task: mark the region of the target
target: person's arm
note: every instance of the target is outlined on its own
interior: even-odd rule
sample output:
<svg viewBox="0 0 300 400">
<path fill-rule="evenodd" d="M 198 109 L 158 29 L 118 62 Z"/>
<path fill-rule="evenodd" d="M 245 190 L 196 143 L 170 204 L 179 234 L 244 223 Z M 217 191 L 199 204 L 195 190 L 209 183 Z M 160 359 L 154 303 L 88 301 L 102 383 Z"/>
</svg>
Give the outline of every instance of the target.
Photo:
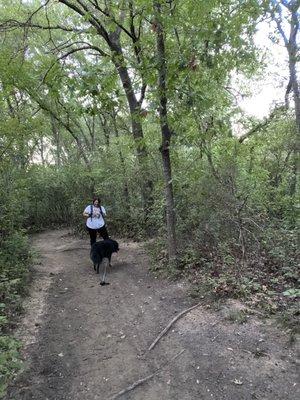
<svg viewBox="0 0 300 400">
<path fill-rule="evenodd" d="M 106 211 L 104 207 L 102 206 L 101 205 L 101 209 L 103 216 L 106 216 Z"/>
<path fill-rule="evenodd" d="M 87 218 L 91 217 L 91 215 L 89 211 L 88 212 L 88 207 L 84 210 L 83 215 L 83 216 Z"/>
</svg>

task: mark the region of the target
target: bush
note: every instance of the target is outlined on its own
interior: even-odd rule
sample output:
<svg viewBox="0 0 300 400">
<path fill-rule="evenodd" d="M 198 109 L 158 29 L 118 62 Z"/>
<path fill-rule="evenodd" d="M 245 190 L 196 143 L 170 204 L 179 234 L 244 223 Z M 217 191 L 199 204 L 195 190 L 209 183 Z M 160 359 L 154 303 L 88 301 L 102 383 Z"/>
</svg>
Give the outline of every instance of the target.
<svg viewBox="0 0 300 400">
<path fill-rule="evenodd" d="M 1 267 L 0 278 L 0 397 L 4 394 L 6 386 L 10 378 L 14 376 L 16 372 L 20 369 L 21 365 L 19 354 L 20 343 L 13 338 L 10 334 L 18 316 L 22 309 L 22 295 L 27 291 L 27 286 L 28 268 L 31 262 L 31 257 L 27 240 L 21 233 L 16 233 L 11 237 L 1 242 L 0 263 Z"/>
<path fill-rule="evenodd" d="M 19 352 L 20 348 L 20 343 L 16 340 L 9 336 L 0 336 L 0 398 L 5 395 L 6 389 L 8 383 L 16 374 L 20 369 L 22 364 L 21 364 Z"/>
</svg>

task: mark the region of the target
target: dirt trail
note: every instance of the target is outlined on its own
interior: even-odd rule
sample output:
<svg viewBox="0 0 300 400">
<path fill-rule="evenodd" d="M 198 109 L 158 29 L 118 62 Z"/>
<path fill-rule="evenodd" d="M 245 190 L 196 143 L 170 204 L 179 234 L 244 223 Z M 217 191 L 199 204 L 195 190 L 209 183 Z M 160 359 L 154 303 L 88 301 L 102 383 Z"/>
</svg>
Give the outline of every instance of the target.
<svg viewBox="0 0 300 400">
<path fill-rule="evenodd" d="M 75 238 L 65 230 L 43 232 L 34 237 L 34 245 L 41 255 L 41 263 L 35 267 L 35 277 L 32 287 L 32 294 L 25 306 L 26 312 L 17 335 L 24 341 L 25 369 L 9 389 L 6 399 L 21 400 L 106 400 L 134 382 L 151 374 L 178 353 L 185 350 L 180 356 L 166 365 L 150 380 L 124 395 L 119 399 L 150 400 L 188 400 L 192 399 L 243 400 L 293 400 L 299 398 L 294 350 L 287 345 L 287 338 L 272 327 L 254 319 L 242 326 L 225 321 L 223 313 L 213 313 L 202 307 L 196 308 L 176 322 L 167 335 L 163 337 L 151 352 L 147 352 L 148 347 L 159 333 L 176 314 L 193 304 L 187 293 L 187 285 L 158 280 L 148 272 L 149 263 L 141 245 L 129 242 L 120 242 L 121 251 L 112 260 L 113 266 L 108 275 L 110 286 L 100 286 L 90 262 L 88 241 Z"/>
</svg>

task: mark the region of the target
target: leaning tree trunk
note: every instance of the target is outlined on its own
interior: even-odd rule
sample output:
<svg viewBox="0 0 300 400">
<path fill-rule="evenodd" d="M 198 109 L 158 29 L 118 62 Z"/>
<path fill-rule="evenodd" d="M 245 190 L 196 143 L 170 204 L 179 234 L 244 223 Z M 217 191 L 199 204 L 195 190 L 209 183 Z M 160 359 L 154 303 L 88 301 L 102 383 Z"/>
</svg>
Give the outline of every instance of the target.
<svg viewBox="0 0 300 400">
<path fill-rule="evenodd" d="M 171 131 L 168 124 L 167 93 L 166 95 L 166 80 L 167 74 L 164 32 L 161 20 L 161 6 L 158 1 L 154 1 L 153 5 L 154 7 L 154 12 L 156 16 L 156 37 L 158 66 L 158 80 L 159 102 L 160 102 L 159 109 L 160 124 L 162 137 L 162 142 L 161 149 L 165 187 L 166 214 L 167 218 L 168 251 L 170 261 L 176 261 L 177 257 L 176 226 L 176 218 L 174 202 L 170 153 Z"/>
<path fill-rule="evenodd" d="M 289 65 L 290 81 L 293 92 L 293 96 L 295 105 L 295 115 L 296 119 L 297 131 L 298 137 L 300 134 L 300 104 L 299 87 L 299 83 L 297 77 L 297 71 L 296 64 L 298 55 L 299 47 L 297 43 L 297 35 L 299 32 L 299 21 L 297 13 L 299 6 L 296 9 L 296 5 L 290 8 L 292 16 L 291 17 L 291 28 L 289 40 L 287 48 L 289 57 Z"/>
<path fill-rule="evenodd" d="M 292 17 L 291 18 L 291 29 L 288 46 L 287 47 L 289 59 L 289 68 L 291 88 L 292 88 L 295 108 L 296 132 L 296 137 L 293 156 L 293 178 L 291 184 L 290 191 L 293 198 L 294 198 L 297 190 L 297 178 L 299 167 L 299 162 L 298 157 L 300 145 L 300 107 L 299 84 L 297 78 L 297 71 L 296 66 L 298 46 L 297 45 L 297 36 L 299 29 L 299 21 L 297 15 L 296 9 L 291 8 Z"/>
<path fill-rule="evenodd" d="M 55 118 L 51 115 L 50 117 L 51 123 L 51 127 L 55 145 L 56 151 L 55 162 L 57 167 L 60 167 L 61 165 L 61 150 L 60 135 Z"/>
<path fill-rule="evenodd" d="M 294 102 L 295 106 L 295 113 L 296 131 L 295 144 L 293 154 L 293 175 L 290 187 L 290 194 L 294 199 L 297 189 L 297 178 L 299 167 L 299 162 L 298 157 L 300 145 L 300 104 L 299 91 L 299 87 L 297 79 L 296 62 L 296 54 L 292 54 L 289 50 L 289 62 L 290 80 L 293 93 Z"/>
<path fill-rule="evenodd" d="M 297 178 L 299 167 L 299 162 L 298 157 L 300 145 L 300 107 L 299 84 L 297 78 L 297 70 L 296 66 L 297 58 L 297 54 L 299 49 L 297 41 L 297 36 L 299 32 L 299 24 L 298 11 L 300 6 L 298 1 L 286 1 L 280 0 L 277 4 L 278 8 L 273 11 L 272 16 L 276 23 L 280 34 L 283 40 L 288 53 L 289 75 L 289 82 L 287 92 L 287 96 L 290 89 L 291 91 L 292 89 L 295 108 L 295 113 L 296 131 L 293 158 L 293 174 L 290 189 L 290 193 L 292 197 L 292 207 L 295 208 L 295 196 L 297 188 Z M 290 27 L 289 38 L 285 33 L 281 15 L 282 16 L 281 5 L 285 7 L 290 13 L 290 20 L 289 29 Z"/>
<path fill-rule="evenodd" d="M 129 218 L 131 214 L 130 205 L 130 200 L 128 182 L 127 177 L 125 160 L 121 149 L 118 150 L 119 154 L 122 171 L 122 173 L 124 178 L 124 182 L 123 191 L 125 203 L 127 205 L 126 210 L 128 210 L 128 216 Z M 119 138 L 119 130 L 117 124 L 115 111 L 113 111 L 112 115 L 114 130 L 116 137 Z"/>
<path fill-rule="evenodd" d="M 137 157 L 141 175 L 140 180 L 141 178 L 142 199 L 145 218 L 145 222 L 147 223 L 148 217 L 153 201 L 152 192 L 153 194 L 153 183 L 149 176 L 148 165 L 148 155 L 144 141 L 143 128 L 140 119 L 141 106 L 137 99 L 133 89 L 132 82 L 126 66 L 121 47 L 118 45 L 114 45 L 114 54 L 113 61 L 117 70 L 125 92 L 129 108 L 133 136 L 136 144 Z"/>
</svg>

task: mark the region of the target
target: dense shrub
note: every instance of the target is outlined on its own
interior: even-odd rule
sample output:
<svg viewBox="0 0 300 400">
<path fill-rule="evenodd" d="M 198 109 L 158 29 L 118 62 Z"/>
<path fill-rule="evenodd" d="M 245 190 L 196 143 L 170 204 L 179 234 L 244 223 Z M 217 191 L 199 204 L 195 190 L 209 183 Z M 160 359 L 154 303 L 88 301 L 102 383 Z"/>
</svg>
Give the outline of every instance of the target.
<svg viewBox="0 0 300 400">
<path fill-rule="evenodd" d="M 17 371 L 21 366 L 18 353 L 19 345 L 18 341 L 13 338 L 10 333 L 22 308 L 22 295 L 27 291 L 27 285 L 28 269 L 31 263 L 31 256 L 29 244 L 23 228 L 25 217 L 25 208 L 27 200 L 27 193 L 24 174 L 11 163 L 7 162 L 1 164 L 0 175 L 0 196 L 1 200 L 0 213 L 0 320 L 0 396 L 4 393 L 7 382 Z"/>
<path fill-rule="evenodd" d="M 293 325 L 297 315 L 289 310 L 295 310 L 296 299 L 299 295 L 299 279 L 297 263 L 299 256 L 297 249 L 297 231 L 294 223 L 296 194 L 291 191 L 294 171 L 292 152 L 294 125 L 292 120 L 279 118 L 262 134 L 240 145 L 235 138 L 217 140 L 212 150 L 212 165 L 204 155 L 199 159 L 199 151 L 183 148 L 182 152 L 189 152 L 188 158 L 177 149 L 174 175 L 178 223 L 179 261 L 177 270 L 172 269 L 169 273 L 187 275 L 195 287 L 194 293 L 213 295 L 217 297 L 237 297 L 242 298 L 251 305 L 260 307 L 272 314 L 289 314 Z M 156 245 L 152 244 L 153 265 L 156 270 L 167 269 L 168 265 L 165 242 L 158 239 Z"/>
</svg>

